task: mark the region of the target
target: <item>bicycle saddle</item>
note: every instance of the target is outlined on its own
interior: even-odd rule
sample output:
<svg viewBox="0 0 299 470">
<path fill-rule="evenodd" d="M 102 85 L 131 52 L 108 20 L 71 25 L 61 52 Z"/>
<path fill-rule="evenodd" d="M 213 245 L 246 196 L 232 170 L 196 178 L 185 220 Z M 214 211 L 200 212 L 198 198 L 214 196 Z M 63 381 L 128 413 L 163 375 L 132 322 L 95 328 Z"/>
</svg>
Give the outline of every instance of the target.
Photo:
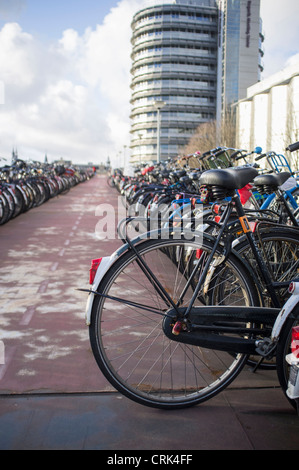
<svg viewBox="0 0 299 470">
<path fill-rule="evenodd" d="M 189 174 L 190 179 L 194 181 L 197 181 L 198 180 L 200 176 L 199 173 L 193 172 Z"/>
<path fill-rule="evenodd" d="M 283 185 L 286 180 L 292 176 L 289 172 L 283 172 L 276 174 L 271 174 L 259 175 L 254 179 L 254 183 L 256 186 L 267 185 L 265 186 L 277 187 Z"/>
<path fill-rule="evenodd" d="M 254 179 L 258 175 L 258 171 L 251 167 L 235 167 L 237 168 L 221 169 L 214 169 L 205 171 L 201 176 L 199 180 L 200 185 L 216 186 L 220 186 L 229 189 L 241 189 Z"/>
<path fill-rule="evenodd" d="M 191 180 L 189 176 L 187 175 L 180 177 L 179 181 L 185 184 L 189 183 Z"/>
</svg>

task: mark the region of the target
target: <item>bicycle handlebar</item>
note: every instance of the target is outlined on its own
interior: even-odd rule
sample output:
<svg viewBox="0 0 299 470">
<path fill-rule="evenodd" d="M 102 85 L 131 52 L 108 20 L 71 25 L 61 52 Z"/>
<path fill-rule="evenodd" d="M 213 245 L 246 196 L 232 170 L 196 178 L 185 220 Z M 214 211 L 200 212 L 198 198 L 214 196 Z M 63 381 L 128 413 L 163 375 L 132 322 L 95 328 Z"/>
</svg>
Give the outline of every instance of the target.
<svg viewBox="0 0 299 470">
<path fill-rule="evenodd" d="M 203 152 L 202 156 L 199 158 L 202 159 L 207 156 L 210 155 L 212 155 L 221 150 L 223 149 L 220 147 L 216 147 L 218 148 L 215 148 L 204 153 Z"/>
<path fill-rule="evenodd" d="M 297 142 L 295 143 L 291 144 L 285 149 L 288 150 L 291 152 L 296 151 L 294 150 L 299 150 L 299 142 Z"/>
<path fill-rule="evenodd" d="M 255 161 L 257 161 L 261 159 L 266 157 L 267 155 L 267 153 L 263 153 L 265 154 L 262 154 L 255 158 Z"/>
<path fill-rule="evenodd" d="M 235 160 L 242 158 L 243 156 L 244 155 L 240 155 L 238 158 L 237 155 L 243 151 L 239 150 L 238 150 L 234 152 L 230 155 L 231 160 L 232 159 L 237 159 Z"/>
<path fill-rule="evenodd" d="M 253 152 L 251 152 L 243 154 L 242 152 L 248 152 L 244 149 L 240 149 L 231 154 L 230 157 L 231 159 L 235 159 L 237 161 L 243 158 L 244 159 L 249 156 L 253 154 Z M 237 155 L 240 153 L 240 154 L 238 157 Z"/>
</svg>

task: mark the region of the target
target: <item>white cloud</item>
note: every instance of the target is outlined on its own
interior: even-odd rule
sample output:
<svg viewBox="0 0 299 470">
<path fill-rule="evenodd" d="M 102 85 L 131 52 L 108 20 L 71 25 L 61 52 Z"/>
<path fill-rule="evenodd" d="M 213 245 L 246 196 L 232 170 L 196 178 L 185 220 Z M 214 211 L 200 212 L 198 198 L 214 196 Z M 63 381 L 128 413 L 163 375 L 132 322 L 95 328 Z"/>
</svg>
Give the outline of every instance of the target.
<svg viewBox="0 0 299 470">
<path fill-rule="evenodd" d="M 7 23 L 0 32 L 0 80 L 4 82 L 5 90 L 5 104 L 0 106 L 0 155 L 9 156 L 13 147 L 18 147 L 19 157 L 43 159 L 46 151 L 51 160 L 61 156 L 75 162 L 90 161 L 106 161 L 109 154 L 111 160 L 125 145 L 129 145 L 130 84 L 131 22 L 133 15 L 139 7 L 137 0 L 122 0 L 106 17 L 103 23 L 93 30 L 89 27 L 81 37 L 73 28 L 62 32 L 60 40 L 49 45 L 41 43 L 38 39 L 22 30 L 18 23 Z"/>
<path fill-rule="evenodd" d="M 3 81 L 11 86 L 17 86 L 23 88 L 30 86 L 33 80 L 33 75 L 35 72 L 32 66 L 33 40 L 32 36 L 22 31 L 20 27 L 17 23 L 7 23 L 0 32 L 0 42 L 1 46 L 0 50 L 1 78 Z"/>
<path fill-rule="evenodd" d="M 18 23 L 6 23 L 0 32 L 0 90 L 3 82 L 5 91 L 5 104 L 0 104 L 0 155 L 9 157 L 13 147 L 17 147 L 20 157 L 42 159 L 46 151 L 50 159 L 61 157 L 75 161 L 106 161 L 108 154 L 111 160 L 130 142 L 130 111 L 131 23 L 133 15 L 143 4 L 138 0 L 121 0 L 95 29 L 89 28 L 81 35 L 74 29 L 62 30 L 60 39 L 50 44 L 44 43 L 34 35 L 23 30 Z M 266 37 L 265 46 L 265 77 L 283 68 L 290 56 L 294 56 L 293 60 L 298 59 L 299 30 L 296 24 L 299 13 L 299 0 L 284 0 L 282 9 L 282 0 L 261 0 L 261 15 L 263 19 Z M 0 12 L 10 16 L 25 4 L 24 0 L 0 0 Z"/>
<path fill-rule="evenodd" d="M 287 64 L 287 60 L 292 56 L 298 53 L 299 49 L 299 30 L 298 26 L 299 8 L 299 4 L 298 0 L 261 0 L 261 15 L 263 22 L 263 26 L 265 34 L 265 41 L 264 45 L 265 53 L 264 60 L 265 68 L 264 77 L 268 76 L 284 68 Z"/>
<path fill-rule="evenodd" d="M 293 66 L 299 63 L 299 52 L 295 54 L 287 59 L 286 64 L 287 67 L 292 66 Z"/>
</svg>

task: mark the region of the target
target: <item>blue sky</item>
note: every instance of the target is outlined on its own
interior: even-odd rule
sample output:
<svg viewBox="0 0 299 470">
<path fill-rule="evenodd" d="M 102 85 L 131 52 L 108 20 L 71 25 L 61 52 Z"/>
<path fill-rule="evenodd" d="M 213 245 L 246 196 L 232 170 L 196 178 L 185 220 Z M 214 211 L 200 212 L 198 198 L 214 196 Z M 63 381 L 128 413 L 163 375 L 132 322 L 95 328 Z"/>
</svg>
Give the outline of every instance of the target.
<svg viewBox="0 0 299 470">
<path fill-rule="evenodd" d="M 87 27 L 95 28 L 97 24 L 101 24 L 105 17 L 113 7 L 117 6 L 118 0 L 20 0 L 0 0 L 0 10 L 2 5 L 5 9 L 0 20 L 0 24 L 9 21 L 15 21 L 19 22 L 23 29 L 30 33 L 40 35 L 44 38 L 53 39 L 61 36 L 62 31 L 69 28 L 73 28 L 82 34 Z M 13 5 L 8 8 L 9 3 Z"/>
<path fill-rule="evenodd" d="M 62 157 L 76 162 L 95 161 L 117 160 L 124 147 L 130 145 L 130 87 L 131 19 L 140 6 L 140 0 L 0 0 L 0 81 L 4 82 L 5 102 L 0 107 L 0 155 L 10 158 L 11 148 L 17 148 L 20 157 L 41 160 L 47 152 L 50 161 Z"/>
<path fill-rule="evenodd" d="M 117 163 L 125 147 L 130 145 L 130 110 L 131 22 L 133 14 L 140 8 L 143 0 L 0 0 L 0 83 L 4 84 L 4 104 L 0 104 L 0 155 L 10 157 L 12 147 L 17 148 L 21 157 L 41 160 L 46 152 L 50 161 L 60 157 L 78 162 L 83 161 L 106 161 L 108 156 Z M 291 61 L 299 61 L 299 0 L 261 0 L 261 11 L 266 39 L 265 44 L 265 77 L 280 70 Z"/>
<path fill-rule="evenodd" d="M 120 0 L 0 0 L 0 27 L 9 21 L 16 21 L 21 25 L 23 30 L 33 34 L 38 38 L 44 41 L 50 41 L 59 38 L 64 30 L 71 28 L 83 34 L 86 28 L 94 28 L 102 23 L 111 10 L 118 7 Z M 297 23 L 299 11 L 299 0 L 261 0 L 261 16 L 263 20 L 266 37 L 266 54 L 265 58 L 266 70 L 264 74 L 268 75 L 281 68 L 276 62 L 285 60 L 298 52 L 299 29 Z M 132 4 L 137 2 L 132 0 Z M 137 3 L 141 4 L 142 0 Z"/>
</svg>

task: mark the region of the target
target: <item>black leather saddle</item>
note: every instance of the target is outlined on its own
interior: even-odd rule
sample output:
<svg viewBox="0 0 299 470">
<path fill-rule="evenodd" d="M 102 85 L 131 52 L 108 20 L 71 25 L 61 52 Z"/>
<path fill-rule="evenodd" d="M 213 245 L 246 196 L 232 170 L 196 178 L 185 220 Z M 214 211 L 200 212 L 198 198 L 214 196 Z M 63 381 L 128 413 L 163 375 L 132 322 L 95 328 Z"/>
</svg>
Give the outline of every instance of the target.
<svg viewBox="0 0 299 470">
<path fill-rule="evenodd" d="M 215 186 L 219 186 L 230 190 L 239 189 L 243 188 L 247 184 L 253 181 L 258 174 L 258 172 L 255 168 L 251 167 L 235 167 L 237 168 L 221 169 L 214 169 L 205 171 L 201 176 L 199 181 L 200 185 Z"/>
<path fill-rule="evenodd" d="M 265 186 L 278 187 L 282 185 L 287 179 L 291 177 L 291 174 L 288 172 L 283 172 L 276 174 L 272 174 L 258 175 L 254 180 L 254 184 L 257 186 Z"/>
</svg>

